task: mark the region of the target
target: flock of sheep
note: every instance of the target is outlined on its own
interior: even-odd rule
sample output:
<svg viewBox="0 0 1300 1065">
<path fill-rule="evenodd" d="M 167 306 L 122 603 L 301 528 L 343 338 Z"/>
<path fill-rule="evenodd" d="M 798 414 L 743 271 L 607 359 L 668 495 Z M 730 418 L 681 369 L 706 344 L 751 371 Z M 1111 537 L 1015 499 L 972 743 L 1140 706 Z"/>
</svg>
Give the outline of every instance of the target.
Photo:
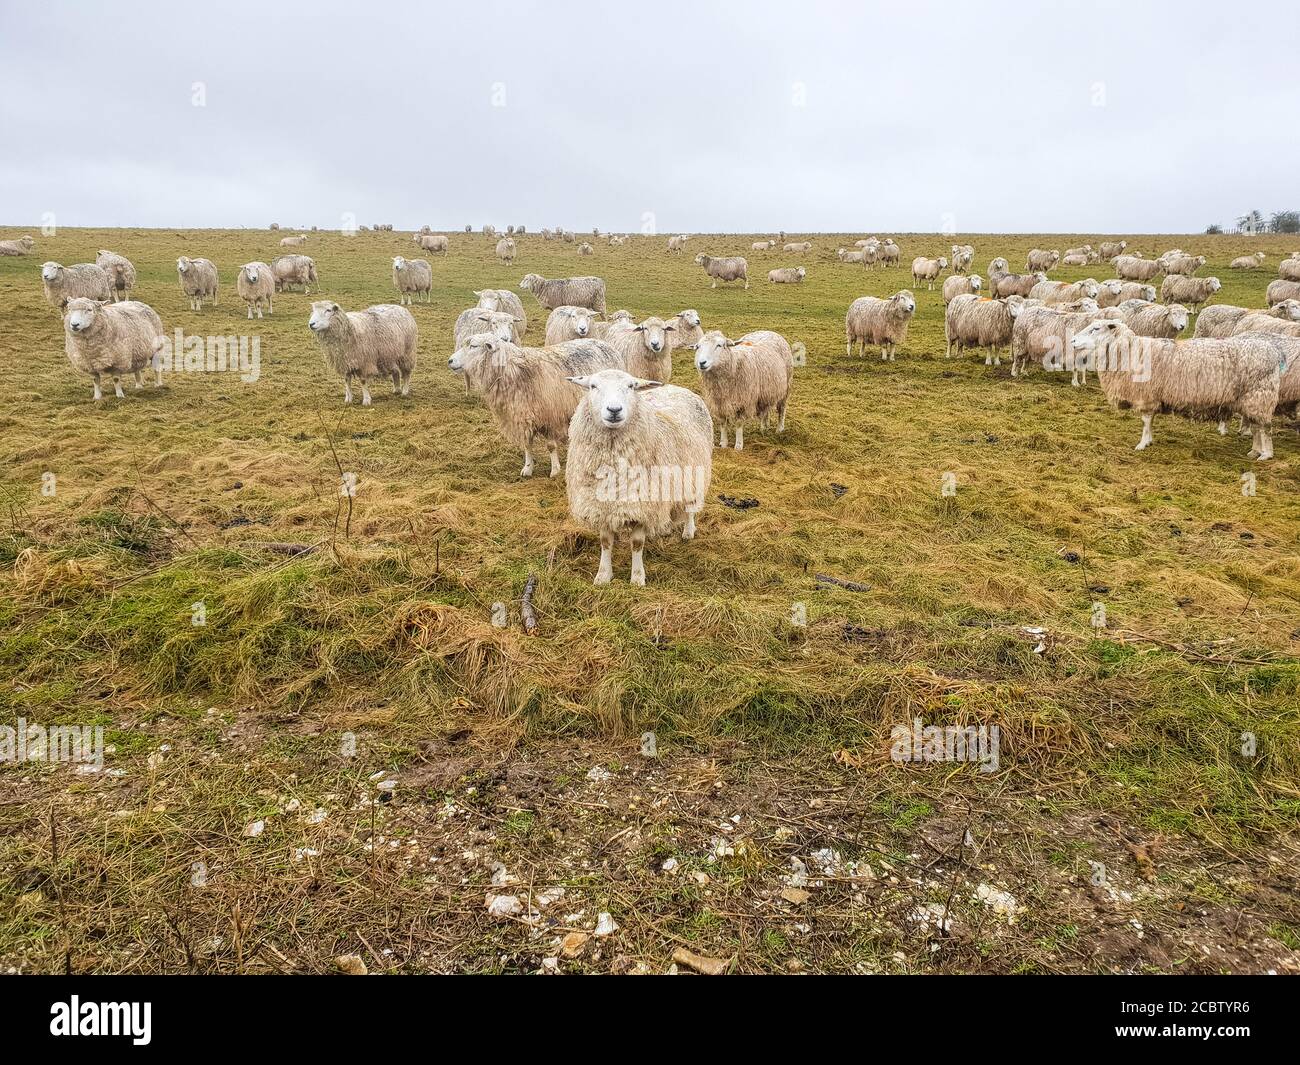
<svg viewBox="0 0 1300 1065">
<path fill-rule="evenodd" d="M 696 309 L 636 320 L 628 311 L 607 312 L 605 282 L 597 277 L 546 278 L 531 272 L 519 284 L 547 314 L 542 345 L 525 344 L 529 321 L 520 297 L 507 289 L 482 289 L 456 319 L 449 367 L 485 405 L 503 438 L 524 453 L 523 477 L 533 475 L 535 449 L 546 446 L 552 478 L 560 472 L 559 447 L 567 445 L 566 482 L 572 516 L 600 535 L 601 557 L 595 583 L 609 583 L 615 541 L 625 534 L 632 544 L 631 583 L 643 585 L 645 540 L 677 531 L 690 540 L 709 487 L 715 426 L 720 447 L 743 448 L 746 424 L 783 431 L 795 363 L 790 343 L 776 331 L 757 330 L 735 339 L 704 328 Z M 1094 368 L 1108 401 L 1143 416 L 1139 451 L 1152 444 L 1151 419 L 1164 411 L 1218 421 L 1221 433 L 1234 413 L 1252 438 L 1251 458 L 1272 457 L 1271 421 L 1300 405 L 1300 252 L 1283 262 L 1259 309 L 1219 305 L 1196 311 L 1221 288 L 1217 278 L 1196 276 L 1206 259 L 1174 249 L 1153 260 L 1127 254 L 1126 241 L 1028 253 L 1024 273 L 1013 273 L 1006 258 L 993 258 L 985 279 L 971 272 L 976 249 L 954 244 L 951 255 L 913 260 L 912 281 L 932 289 L 943 273 L 946 355 L 983 348 L 986 365 L 999 365 L 1004 351 L 1017 378 L 1034 362 L 1071 373 L 1077 387 Z M 102 249 L 94 263 L 41 266 L 45 298 L 63 313 L 66 354 L 73 368 L 92 377 L 96 401 L 105 375 L 122 398 L 121 377 L 153 368 L 159 385 L 164 328 L 154 308 L 130 298 L 137 272 L 127 258 Z M 431 300 L 433 273 L 430 261 L 397 256 L 391 271 L 400 302 L 347 312 L 334 300 L 313 301 L 308 324 L 327 362 L 343 379 L 345 404 L 353 402 L 355 384 L 368 407 L 371 381 L 391 379 L 394 393 L 408 396 L 418 348 L 418 324 L 406 304 Z M 912 290 L 853 300 L 845 317 L 846 351 L 878 346 L 882 359 L 894 360 L 918 308 Z M 250 318 L 272 313 L 275 292 L 319 284 L 315 263 L 307 254 L 293 253 L 240 266 L 235 285 Z M 193 312 L 218 299 L 219 271 L 209 259 L 182 257 L 176 263 L 179 286 Z M 872 268 L 899 264 L 902 252 L 894 241 L 866 238 L 836 252 L 838 262 Z M 713 282 L 749 282 L 745 257 L 699 254 L 694 258 Z M 1060 264 L 1081 266 L 1111 262 L 1115 278 L 1055 282 L 1046 276 Z M 693 350 L 699 393 L 671 383 L 674 348 Z M 426 229 L 413 237 L 423 251 L 447 254 L 449 239 Z M 494 245 L 498 260 L 511 264 L 517 255 L 514 227 Z M 768 274 L 773 283 L 800 283 L 805 267 L 781 267 Z M 0 255 L 30 255 L 34 241 L 0 241 Z M 1258 269 L 1263 255 L 1235 259 L 1234 269 Z M 577 242 L 569 232 L 542 230 L 543 238 Z M 668 240 L 669 253 L 685 251 L 686 234 Z M 810 241 L 784 243 L 786 253 L 808 252 Z M 753 243 L 756 251 L 773 250 L 781 241 Z M 290 248 L 306 242 L 304 235 L 280 240 Z M 1196 317 L 1192 339 L 1176 339 Z"/>
</svg>

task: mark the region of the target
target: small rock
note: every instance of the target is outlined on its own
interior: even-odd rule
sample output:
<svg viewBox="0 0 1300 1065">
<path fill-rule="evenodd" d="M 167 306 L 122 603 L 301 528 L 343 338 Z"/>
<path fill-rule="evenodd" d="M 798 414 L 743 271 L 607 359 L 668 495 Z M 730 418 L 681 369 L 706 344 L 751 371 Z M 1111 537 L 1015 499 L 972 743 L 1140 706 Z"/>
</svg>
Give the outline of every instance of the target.
<svg viewBox="0 0 1300 1065">
<path fill-rule="evenodd" d="M 345 975 L 368 975 L 368 969 L 364 961 L 359 955 L 352 954 L 339 956 L 334 959 L 334 963 L 339 972 Z"/>
<path fill-rule="evenodd" d="M 488 914 L 497 917 L 517 916 L 523 912 L 523 904 L 517 896 L 511 895 L 497 895 L 487 894 L 486 899 Z"/>
<path fill-rule="evenodd" d="M 606 937 L 611 935 L 619 929 L 619 926 L 608 912 L 601 912 L 598 916 L 597 924 L 593 934 L 598 937 Z"/>
<path fill-rule="evenodd" d="M 795 905 L 801 905 L 807 902 L 811 897 L 810 892 L 799 887 L 787 886 L 782 890 L 780 894 L 783 899 Z"/>
<path fill-rule="evenodd" d="M 581 955 L 590 937 L 587 933 L 579 932 L 571 932 L 565 936 L 561 942 L 560 950 L 565 958 L 573 959 Z"/>
<path fill-rule="evenodd" d="M 674 964 L 682 965 L 704 975 L 724 975 L 729 967 L 730 961 L 726 960 L 699 955 L 683 947 L 679 947 L 673 951 L 672 960 Z"/>
<path fill-rule="evenodd" d="M 245 827 L 243 834 L 246 837 L 256 837 L 261 835 L 265 828 L 265 820 L 256 820 Z"/>
</svg>

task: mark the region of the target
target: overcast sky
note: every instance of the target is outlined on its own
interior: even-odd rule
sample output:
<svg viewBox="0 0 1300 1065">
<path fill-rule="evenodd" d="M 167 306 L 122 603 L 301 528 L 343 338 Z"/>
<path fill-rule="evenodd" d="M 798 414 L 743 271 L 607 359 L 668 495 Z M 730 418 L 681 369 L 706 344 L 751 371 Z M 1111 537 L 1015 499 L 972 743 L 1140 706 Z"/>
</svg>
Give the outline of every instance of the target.
<svg viewBox="0 0 1300 1065">
<path fill-rule="evenodd" d="M 253 5 L 0 2 L 0 224 L 36 226 L 51 211 L 61 226 L 340 226 L 350 212 L 357 222 L 460 229 L 467 223 L 665 231 L 1189 232 L 1248 210 L 1300 209 L 1300 94 L 1294 24 L 1279 6 L 1199 0 L 1020 4 L 783 0 L 605 3 L 270 2 Z"/>
</svg>

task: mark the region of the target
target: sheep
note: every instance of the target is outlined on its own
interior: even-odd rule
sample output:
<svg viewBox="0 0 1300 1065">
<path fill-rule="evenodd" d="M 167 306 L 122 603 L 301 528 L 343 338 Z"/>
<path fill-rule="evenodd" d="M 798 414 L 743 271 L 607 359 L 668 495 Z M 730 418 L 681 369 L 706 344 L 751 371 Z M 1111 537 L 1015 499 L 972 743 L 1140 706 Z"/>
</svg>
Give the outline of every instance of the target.
<svg viewBox="0 0 1300 1065">
<path fill-rule="evenodd" d="M 56 262 L 49 261 L 42 264 L 41 273 L 45 298 L 61 315 L 64 304 L 75 298 L 87 298 L 95 300 L 109 300 L 111 296 L 108 275 L 102 267 L 91 263 L 75 264 L 66 267 Z"/>
<path fill-rule="evenodd" d="M 1163 258 L 1166 275 L 1187 276 L 1193 276 L 1200 267 L 1205 265 L 1206 261 L 1205 256 L 1193 256 L 1179 252 L 1177 253 L 1168 253 Z"/>
<path fill-rule="evenodd" d="M 1048 251 L 1035 248 L 1029 252 L 1026 262 L 1026 273 L 1048 273 L 1057 265 L 1061 257 L 1060 252 L 1055 250 Z"/>
<path fill-rule="evenodd" d="M 478 299 L 478 307 L 485 310 L 506 312 L 514 316 L 518 324 L 518 332 L 521 336 L 526 334 L 528 326 L 527 317 L 521 300 L 513 291 L 506 289 L 485 289 L 472 292 Z"/>
<path fill-rule="evenodd" d="M 448 359 L 452 371 L 474 375 L 480 383 L 484 400 L 503 439 L 525 453 L 521 477 L 531 477 L 534 471 L 533 446 L 536 441 L 545 442 L 550 458 L 550 477 L 556 477 L 560 470 L 558 446 L 567 443 L 570 419 L 583 394 L 569 379 L 607 369 L 625 369 L 618 352 L 604 342 L 589 338 L 541 348 L 522 347 L 483 333 L 473 336 Z"/>
<path fill-rule="evenodd" d="M 674 341 L 677 346 L 692 347 L 702 339 L 704 334 L 698 309 L 685 309 L 666 320 L 674 326 Z"/>
<path fill-rule="evenodd" d="M 1090 260 L 1088 253 L 1066 253 L 1062 258 L 1061 265 L 1069 267 L 1076 267 L 1089 265 Z"/>
<path fill-rule="evenodd" d="M 288 236 L 280 239 L 279 244 L 282 247 L 291 247 L 304 245 L 307 241 L 306 234 L 300 234 L 295 236 Z"/>
<path fill-rule="evenodd" d="M 1248 315 L 1257 314 L 1266 314 L 1278 320 L 1293 321 L 1300 321 L 1300 300 L 1287 300 L 1276 305 L 1266 312 L 1258 312 L 1248 308 L 1224 304 L 1207 307 L 1198 315 L 1194 337 L 1222 338 L 1233 335 L 1239 322 Z"/>
<path fill-rule="evenodd" d="M 1233 259 L 1229 268 L 1236 270 L 1253 270 L 1261 267 L 1266 258 L 1264 252 L 1257 252 L 1252 254 L 1238 257 Z"/>
<path fill-rule="evenodd" d="M 274 274 L 270 266 L 263 262 L 255 261 L 242 265 L 236 278 L 236 289 L 239 296 L 246 302 L 248 319 L 253 319 L 255 308 L 259 319 L 263 317 L 263 304 L 266 304 L 266 313 L 273 314 L 273 297 L 275 290 L 275 281 Z"/>
<path fill-rule="evenodd" d="M 693 261 L 704 269 L 713 280 L 710 288 L 716 288 L 719 281 L 725 282 L 744 281 L 744 289 L 748 290 L 747 261 L 742 257 L 714 257 L 700 252 Z"/>
<path fill-rule="evenodd" d="M 1171 274 L 1165 277 L 1160 290 L 1161 302 L 1186 304 L 1194 314 L 1199 307 L 1221 289 L 1221 283 L 1217 277 L 1196 278 L 1178 274 Z"/>
<path fill-rule="evenodd" d="M 317 301 L 312 304 L 308 325 L 318 342 L 327 363 L 343 377 L 345 388 L 344 404 L 352 404 L 352 378 L 360 378 L 362 390 L 362 407 L 372 405 L 367 381 L 374 376 L 391 377 L 394 393 L 409 397 L 411 376 L 416 364 L 418 333 L 415 317 L 403 306 L 388 304 L 374 305 L 363 311 L 344 312 L 338 303 L 331 301 Z"/>
<path fill-rule="evenodd" d="M 631 546 L 630 584 L 644 587 L 646 579 L 643 556 L 645 542 L 680 529 L 683 540 L 694 539 L 696 514 L 704 507 L 711 478 L 713 420 L 705 403 L 692 391 L 611 368 L 569 379 L 584 392 L 569 422 L 569 445 L 565 475 L 571 517 L 599 535 L 602 553 L 594 581 L 597 586 L 609 584 L 613 574 L 612 554 L 617 539 L 626 532 Z"/>
<path fill-rule="evenodd" d="M 280 225 L 276 222 L 270 223 L 269 229 L 272 231 L 277 231 L 280 229 Z"/>
<path fill-rule="evenodd" d="M 482 227 L 482 233 L 489 238 L 496 236 L 497 233 L 495 225 L 487 224 Z"/>
<path fill-rule="evenodd" d="M 582 339 L 594 334 L 597 323 L 595 312 L 585 307 L 563 306 L 551 310 L 546 326 L 544 344 L 549 347 L 569 340 Z"/>
<path fill-rule="evenodd" d="M 24 236 L 15 240 L 8 240 L 0 241 L 0 256 L 24 256 L 30 253 L 35 243 L 32 237 Z"/>
<path fill-rule="evenodd" d="M 982 278 L 977 274 L 954 274 L 945 279 L 942 289 L 942 296 L 946 307 L 956 296 L 970 294 L 978 295 L 982 288 Z"/>
<path fill-rule="evenodd" d="M 1236 336 L 1245 333 L 1265 333 L 1292 336 L 1300 336 L 1300 321 L 1279 317 L 1269 312 L 1253 312 L 1243 317 L 1237 324 L 1232 335 Z M 1278 307 L 1296 303 L 1294 301 L 1286 301 Z"/>
<path fill-rule="evenodd" d="M 975 250 L 971 245 L 953 245 L 951 248 L 953 273 L 962 274 L 968 273 L 973 263 Z"/>
<path fill-rule="evenodd" d="M 945 312 L 946 358 L 951 358 L 954 347 L 959 357 L 966 347 L 986 348 L 985 365 L 1001 365 L 1000 347 L 1010 348 L 1015 321 L 1025 303 L 1021 296 L 1012 296 L 1004 300 L 991 300 L 969 293 L 956 295 L 947 306 Z"/>
<path fill-rule="evenodd" d="M 1157 304 L 1141 300 L 1124 301 L 1116 307 L 1122 319 L 1136 335 L 1164 339 L 1173 339 L 1186 329 L 1190 319 L 1189 308 L 1177 303 Z"/>
<path fill-rule="evenodd" d="M 1300 325 L 1296 331 L 1286 335 L 1256 332 L 1247 334 L 1253 339 L 1266 341 L 1272 346 L 1280 364 L 1284 364 L 1279 384 L 1278 402 L 1274 412 L 1275 416 L 1295 418 L 1300 410 Z M 1226 425 L 1220 424 L 1220 433 L 1226 432 Z"/>
<path fill-rule="evenodd" d="M 1266 304 L 1271 307 L 1287 299 L 1300 299 L 1300 281 L 1294 281 L 1283 279 L 1277 279 L 1269 283 L 1266 292 Z"/>
<path fill-rule="evenodd" d="M 777 332 L 762 330 L 749 333 L 734 341 L 715 329 L 707 333 L 695 346 L 695 364 L 700 376 L 701 392 L 710 413 L 720 428 L 720 447 L 727 448 L 728 427 L 734 428 L 734 450 L 744 449 L 744 421 L 757 419 L 764 430 L 772 413 L 776 413 L 778 434 L 784 431 L 786 411 L 793 374 L 793 356 L 787 340 Z"/>
<path fill-rule="evenodd" d="M 839 261 L 847 263 L 865 263 L 865 250 L 850 250 L 841 247 L 837 250 L 836 254 Z"/>
<path fill-rule="evenodd" d="M 277 257 L 270 265 L 276 291 L 291 291 L 293 286 L 302 285 L 304 294 L 310 294 L 310 284 L 317 283 L 317 277 L 314 260 L 305 255 L 291 254 Z"/>
<path fill-rule="evenodd" d="M 1164 272 L 1164 263 L 1160 260 L 1148 260 L 1137 256 L 1119 255 L 1112 260 L 1117 276 L 1121 279 L 1129 281 L 1150 282 Z"/>
<path fill-rule="evenodd" d="M 1041 272 L 1031 274 L 1016 274 L 1006 273 L 991 279 L 989 295 L 993 298 L 1005 298 L 1012 295 L 1027 297 L 1034 287 L 1046 280 L 1046 275 Z"/>
<path fill-rule="evenodd" d="M 104 373 L 112 377 L 116 398 L 125 398 L 120 379 L 124 373 L 134 374 L 136 389 L 143 388 L 141 371 L 151 363 L 155 371 L 155 386 L 162 386 L 162 373 L 159 355 L 166 340 L 160 318 L 150 306 L 139 301 L 101 302 L 77 295 L 68 299 L 64 315 L 65 353 L 73 369 L 90 376 L 94 384 L 93 399 L 99 402 L 103 397 L 100 378 Z"/>
<path fill-rule="evenodd" d="M 134 265 L 126 258 L 113 252 L 101 249 L 96 256 L 96 264 L 102 268 L 108 276 L 113 300 L 128 300 L 131 289 L 135 286 L 137 277 Z"/>
<path fill-rule="evenodd" d="M 1116 306 L 1128 300 L 1139 299 L 1149 302 L 1154 302 L 1158 296 L 1154 286 L 1114 279 L 1109 279 L 1100 283 L 1097 301 L 1101 307 Z"/>
<path fill-rule="evenodd" d="M 806 271 L 803 266 L 795 268 L 780 268 L 769 271 L 768 277 L 769 283 L 780 284 L 793 284 L 800 283 L 805 279 Z"/>
<path fill-rule="evenodd" d="M 545 310 L 551 310 L 559 306 L 580 306 L 587 307 L 604 315 L 606 311 L 606 282 L 599 277 L 589 276 L 558 279 L 547 279 L 537 274 L 528 274 L 521 281 L 519 288 L 531 292 Z"/>
<path fill-rule="evenodd" d="M 1116 409 L 1134 408 L 1143 418 L 1143 431 L 1135 450 L 1144 450 L 1153 443 L 1152 424 L 1155 414 L 1169 412 L 1195 418 L 1222 421 L 1237 413 L 1255 437 L 1250 456 L 1262 460 L 1272 458 L 1271 422 L 1279 396 L 1281 368 L 1276 350 L 1266 337 L 1240 336 L 1226 339 L 1202 338 L 1175 340 L 1139 337 L 1120 321 L 1099 319 L 1073 336 L 1072 346 L 1077 356 L 1083 352 L 1094 363 L 1106 398 Z"/>
<path fill-rule="evenodd" d="M 421 249 L 428 252 L 446 254 L 449 249 L 449 241 L 447 236 L 436 234 L 422 233 L 415 235 L 414 240 Z"/>
<path fill-rule="evenodd" d="M 1086 244 L 1075 248 L 1070 248 L 1066 250 L 1062 258 L 1062 264 L 1065 264 L 1065 259 L 1076 258 L 1081 258 L 1086 265 L 1093 251 L 1091 244 Z"/>
<path fill-rule="evenodd" d="M 1027 372 L 1029 360 L 1033 359 L 1052 369 L 1071 369 L 1071 387 L 1078 387 L 1087 383 L 1087 363 L 1074 357 L 1069 345 L 1071 335 L 1099 317 L 1118 317 L 1119 311 L 1115 308 L 1100 310 L 1093 302 L 1088 307 L 1071 309 L 1040 306 L 1024 306 L 1016 317 L 1011 338 L 1011 372 L 1013 377 L 1022 376 Z"/>
<path fill-rule="evenodd" d="M 809 241 L 793 242 L 784 244 L 783 251 L 787 253 L 804 253 L 810 251 L 813 244 Z"/>
<path fill-rule="evenodd" d="M 1044 304 L 1051 305 L 1070 303 L 1083 298 L 1096 299 L 1100 291 L 1100 285 L 1095 279 L 1089 278 L 1082 281 L 1071 283 L 1046 280 L 1036 283 L 1027 294 L 1028 298 L 1041 300 Z"/>
<path fill-rule="evenodd" d="M 517 247 L 515 241 L 510 237 L 504 237 L 495 244 L 495 252 L 496 258 L 504 264 L 509 265 L 513 263 L 515 259 L 517 251 Z"/>
<path fill-rule="evenodd" d="M 912 291 L 904 289 L 887 298 L 861 297 L 852 302 L 846 314 L 846 354 L 852 354 L 853 344 L 858 343 L 858 354 L 863 355 L 864 344 L 879 345 L 882 361 L 893 361 L 898 345 L 906 340 L 908 329 L 916 310 L 916 301 Z"/>
<path fill-rule="evenodd" d="M 619 353 L 628 372 L 634 376 L 664 382 L 671 380 L 675 324 L 665 322 L 660 318 L 652 316 L 635 325 L 630 325 L 610 333 L 606 341 Z"/>
<path fill-rule="evenodd" d="M 594 254 L 594 248 L 589 242 L 582 242 L 577 249 L 577 253 L 582 256 L 588 256 Z"/>
<path fill-rule="evenodd" d="M 667 247 L 668 252 L 681 252 L 685 250 L 685 246 L 688 239 L 687 235 L 674 235 L 669 237 Z"/>
<path fill-rule="evenodd" d="M 190 310 L 197 311 L 202 309 L 202 303 L 205 298 L 210 298 L 214 307 L 217 305 L 218 291 L 218 270 L 213 262 L 205 258 L 190 258 L 183 256 L 177 259 L 178 277 L 181 291 L 189 298 Z"/>
<path fill-rule="evenodd" d="M 947 258 L 930 259 L 925 257 L 916 257 L 912 264 L 912 276 L 914 283 L 926 282 L 928 290 L 932 290 L 934 281 L 948 264 Z"/>
<path fill-rule="evenodd" d="M 751 243 L 751 250 L 758 251 L 766 251 L 776 247 L 776 241 L 772 240 L 764 240 Z"/>
<path fill-rule="evenodd" d="M 882 243 L 878 252 L 878 261 L 883 266 L 896 266 L 900 264 L 901 260 L 901 249 L 891 238 Z"/>
<path fill-rule="evenodd" d="M 626 242 L 626 237 L 619 235 L 610 234 L 607 242 L 609 246 L 614 247 L 623 246 Z"/>
<path fill-rule="evenodd" d="M 1099 247 L 1099 254 L 1101 259 L 1109 262 L 1124 252 L 1129 244 L 1125 239 L 1117 242 L 1109 241 L 1102 242 Z"/>
<path fill-rule="evenodd" d="M 393 276 L 393 283 L 399 293 L 399 304 L 407 305 L 413 303 L 415 296 L 423 294 L 425 303 L 431 302 L 431 292 L 433 280 L 431 263 L 424 259 L 407 259 L 398 255 L 392 260 Z"/>
<path fill-rule="evenodd" d="M 519 323 L 510 312 L 490 310 L 476 306 L 462 311 L 455 322 L 453 333 L 453 351 L 459 350 L 468 344 L 471 337 L 481 333 L 491 334 L 501 340 L 516 344 L 520 344 Z M 465 395 L 483 390 L 480 376 L 470 369 L 463 371 Z"/>
<path fill-rule="evenodd" d="M 987 275 L 991 283 L 999 277 L 1007 275 L 1011 273 L 1008 260 L 1003 257 L 997 257 L 990 261 L 987 271 Z"/>
<path fill-rule="evenodd" d="M 1294 256 L 1284 260 L 1279 263 L 1278 274 L 1280 279 L 1296 282 L 1300 282 L 1300 256 Z"/>
</svg>

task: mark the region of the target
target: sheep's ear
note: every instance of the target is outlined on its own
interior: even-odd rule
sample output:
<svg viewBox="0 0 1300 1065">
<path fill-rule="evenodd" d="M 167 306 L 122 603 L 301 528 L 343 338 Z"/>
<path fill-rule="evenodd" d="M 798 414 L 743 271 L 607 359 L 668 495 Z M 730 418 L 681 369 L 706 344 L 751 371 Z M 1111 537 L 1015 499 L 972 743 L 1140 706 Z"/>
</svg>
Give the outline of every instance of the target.
<svg viewBox="0 0 1300 1065">
<path fill-rule="evenodd" d="M 633 390 L 642 391 L 662 387 L 663 382 L 645 379 L 637 379 L 632 382 L 630 386 Z"/>
<path fill-rule="evenodd" d="M 582 376 L 567 377 L 566 380 L 579 386 L 585 388 L 590 386 L 590 376 Z"/>
<path fill-rule="evenodd" d="M 664 326 L 664 331 L 667 332 L 676 330 L 676 326 L 671 325 Z"/>
<path fill-rule="evenodd" d="M 633 331 L 642 332 L 646 329 L 644 325 L 638 325 L 633 328 Z"/>
<path fill-rule="evenodd" d="M 340 306 L 336 303 L 332 303 L 331 308 L 334 312 L 338 312 L 341 310 Z"/>
</svg>

